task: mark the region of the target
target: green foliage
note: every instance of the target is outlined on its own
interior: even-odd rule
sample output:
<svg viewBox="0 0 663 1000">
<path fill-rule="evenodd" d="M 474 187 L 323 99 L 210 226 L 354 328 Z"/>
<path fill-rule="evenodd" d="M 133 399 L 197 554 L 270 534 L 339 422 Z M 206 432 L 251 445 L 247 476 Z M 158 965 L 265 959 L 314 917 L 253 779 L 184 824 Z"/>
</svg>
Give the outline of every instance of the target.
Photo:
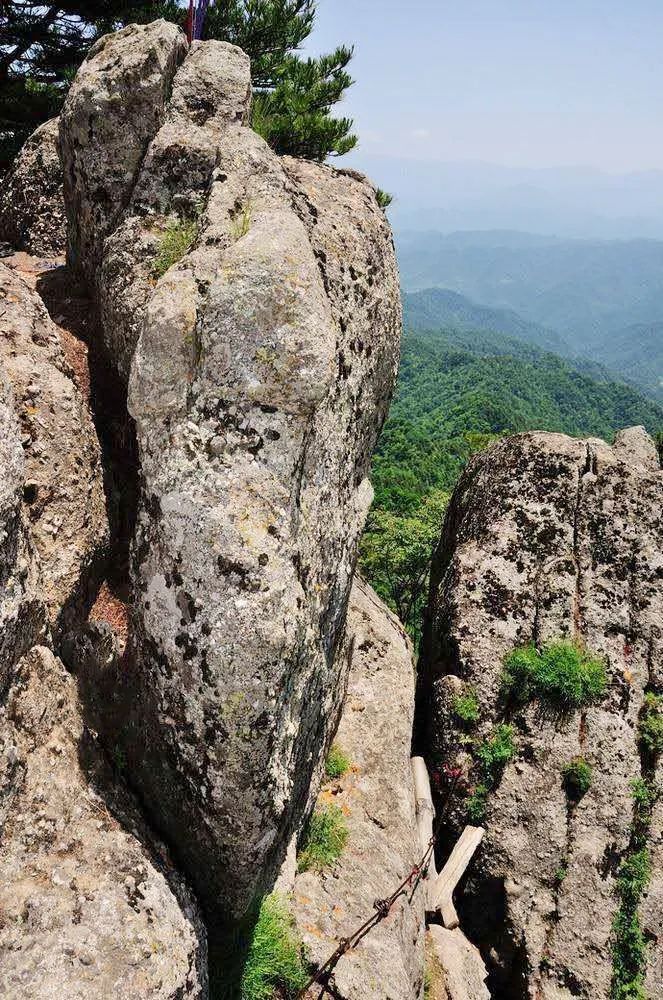
<svg viewBox="0 0 663 1000">
<path fill-rule="evenodd" d="M 516 751 L 513 726 L 504 723 L 497 726 L 491 738 L 483 741 L 475 747 L 474 755 L 480 766 L 486 782 L 491 787 L 495 787 L 505 767 L 514 758 Z"/>
<path fill-rule="evenodd" d="M 348 770 L 350 766 L 350 760 L 338 744 L 334 743 L 331 747 L 327 756 L 325 764 L 325 772 L 328 779 L 337 779 L 344 775 Z"/>
<path fill-rule="evenodd" d="M 638 726 L 639 741 L 644 752 L 651 757 L 655 758 L 663 752 L 663 696 L 648 692 L 645 696 L 643 707 L 640 716 Z"/>
<path fill-rule="evenodd" d="M 347 71 L 353 49 L 339 46 L 331 54 L 305 59 L 296 52 L 314 28 L 315 0 L 224 0 L 209 7 L 205 23 L 205 38 L 231 41 L 249 54 L 254 92 L 253 125 L 278 152 L 320 160 L 329 155 L 342 155 L 356 145 L 350 118 L 333 118 L 331 110 L 353 81 Z M 70 82 L 91 44 L 104 34 L 132 22 L 146 22 L 162 16 L 183 26 L 186 14 L 185 5 L 172 0 L 151 3 L 127 0 L 84 0 L 78 3 L 62 2 L 46 8 L 16 0 L 3 5 L 4 18 L 0 58 L 0 167 L 6 166 L 35 127 L 58 112 Z"/>
<path fill-rule="evenodd" d="M 351 132 L 353 122 L 348 118 L 333 118 L 331 108 L 340 101 L 345 91 L 353 82 L 346 68 L 352 57 L 353 49 L 339 46 L 331 55 L 305 59 L 295 55 L 287 55 L 276 73 L 272 88 L 255 92 L 252 109 L 252 127 L 280 154 L 286 154 L 321 161 L 330 155 L 344 155 L 356 145 L 357 139 Z"/>
<path fill-rule="evenodd" d="M 644 989 L 644 978 L 647 959 L 647 946 L 640 922 L 638 907 L 651 875 L 649 855 L 646 848 L 641 848 L 626 859 L 621 866 L 617 881 L 617 889 L 620 899 L 620 905 L 613 924 L 613 976 L 611 992 L 612 1000 L 626 1000 L 626 998 L 647 998 Z"/>
<path fill-rule="evenodd" d="M 196 238 L 198 225 L 196 220 L 182 220 L 176 219 L 169 222 L 160 239 L 158 253 L 153 264 L 153 273 L 156 278 L 160 278 L 176 263 L 185 255 Z"/>
<path fill-rule="evenodd" d="M 470 727 L 474 725 L 479 721 L 480 715 L 479 702 L 476 693 L 473 688 L 469 688 L 461 694 L 454 697 L 451 704 L 451 710 L 455 717 L 460 723 Z"/>
<path fill-rule="evenodd" d="M 362 571 L 376 591 L 397 614 L 415 641 L 420 637 L 422 612 L 428 593 L 428 583 L 431 555 L 440 535 L 441 527 L 449 497 L 445 491 L 433 491 L 409 514 L 399 514 L 374 506 L 369 516 L 360 547 L 360 563 Z"/>
<path fill-rule="evenodd" d="M 654 782 L 641 778 L 632 781 L 630 785 L 633 802 L 632 840 L 636 847 L 642 847 L 646 842 L 651 819 L 652 808 L 658 799 L 659 791 Z"/>
<path fill-rule="evenodd" d="M 306 984 L 308 977 L 304 960 L 303 947 L 297 933 L 286 899 L 276 891 L 263 899 L 241 980 L 241 1000 L 271 1000 L 276 995 L 286 998 L 294 998 Z"/>
<path fill-rule="evenodd" d="M 567 796 L 574 801 L 579 801 L 587 792 L 591 786 L 592 780 L 592 768 L 582 756 L 577 756 L 565 765 L 562 770 L 564 786 Z"/>
<path fill-rule="evenodd" d="M 88 48 L 103 34 L 129 22 L 151 20 L 162 15 L 177 18 L 181 14 L 175 2 L 154 3 L 134 2 L 127 0 L 66 0 L 42 6 L 22 0 L 8 0 L 2 4 L 2 21 L 0 43 L 0 169 L 8 166 L 18 150 L 37 126 L 58 113 L 70 83 Z"/>
<path fill-rule="evenodd" d="M 607 682 L 605 666 L 602 660 L 577 644 L 564 639 L 544 645 L 540 651 L 533 644 L 516 649 L 506 657 L 502 680 L 503 693 L 513 702 L 524 704 L 536 698 L 544 709 L 563 714 L 599 701 L 604 693 Z"/>
<path fill-rule="evenodd" d="M 305 830 L 301 852 L 298 858 L 298 868 L 300 872 L 311 870 L 319 871 L 330 865 L 340 857 L 347 841 L 348 831 L 344 816 L 340 808 L 334 805 L 316 808 L 311 817 Z"/>
<path fill-rule="evenodd" d="M 487 785 L 480 783 L 474 789 L 467 802 L 466 808 L 468 821 L 474 825 L 480 825 L 484 820 L 486 811 L 488 798 L 490 790 Z"/>
<path fill-rule="evenodd" d="M 383 210 L 387 208 L 392 204 L 393 200 L 393 196 L 387 192 L 382 189 L 378 187 L 376 190 L 376 196 L 378 204 Z"/>
<path fill-rule="evenodd" d="M 555 886 L 559 888 L 568 874 L 568 861 L 565 857 L 562 861 L 554 874 L 553 879 Z"/>
</svg>

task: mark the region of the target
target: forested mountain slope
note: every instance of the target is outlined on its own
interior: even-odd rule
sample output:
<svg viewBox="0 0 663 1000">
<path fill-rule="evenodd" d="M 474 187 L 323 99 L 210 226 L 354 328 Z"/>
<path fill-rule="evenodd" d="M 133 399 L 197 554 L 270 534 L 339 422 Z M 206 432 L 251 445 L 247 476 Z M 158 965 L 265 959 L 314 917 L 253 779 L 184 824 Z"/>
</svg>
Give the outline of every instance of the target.
<svg viewBox="0 0 663 1000">
<path fill-rule="evenodd" d="M 477 329 L 490 328 L 518 336 L 563 354 L 583 355 L 610 368 L 659 400 L 663 400 L 663 242 L 652 240 L 605 241 L 593 240 L 565 240 L 502 232 L 441 234 L 431 233 L 403 234 L 398 238 L 399 261 L 404 288 L 415 291 L 439 286 L 447 296 L 450 290 L 469 298 L 475 314 L 469 317 L 442 299 L 432 303 L 430 290 L 426 292 L 425 303 L 417 302 L 417 326 L 422 307 L 444 306 L 446 315 L 439 315 L 439 325 L 463 325 L 466 319 Z M 567 348 L 542 339 L 539 327 L 559 333 Z M 515 325 L 509 311 L 518 313 L 517 319 L 536 328 Z M 493 316 L 481 315 L 485 308 L 500 311 Z"/>
</svg>

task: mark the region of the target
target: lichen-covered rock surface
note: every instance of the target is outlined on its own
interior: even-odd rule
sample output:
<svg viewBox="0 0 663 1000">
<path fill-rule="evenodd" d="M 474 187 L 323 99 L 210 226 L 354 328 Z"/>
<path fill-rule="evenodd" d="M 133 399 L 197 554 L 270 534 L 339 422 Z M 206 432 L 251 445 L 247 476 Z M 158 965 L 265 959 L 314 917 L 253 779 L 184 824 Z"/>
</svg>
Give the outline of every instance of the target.
<svg viewBox="0 0 663 1000">
<path fill-rule="evenodd" d="M 41 299 L 11 267 L 0 263 L 0 360 L 13 391 L 13 404 L 20 430 L 23 470 L 20 488 L 23 517 L 39 559 L 39 595 L 48 608 L 51 625 L 58 634 L 89 605 L 97 586 L 108 539 L 108 533 L 99 446 L 88 407 L 76 387 L 71 370 L 66 361 L 56 329 Z"/>
<path fill-rule="evenodd" d="M 41 125 L 26 142 L 3 180 L 0 195 L 0 239 L 16 249 L 43 257 L 54 257 L 63 254 L 65 249 L 66 233 L 62 185 L 63 181 L 59 149 L 59 119 L 54 118 Z"/>
<path fill-rule="evenodd" d="M 129 384 L 129 409 L 136 423 L 142 489 L 134 544 L 132 656 L 121 676 L 125 750 L 142 797 L 208 906 L 219 917 L 238 917 L 275 874 L 309 796 L 310 781 L 328 731 L 336 720 L 325 717 L 344 675 L 338 656 L 358 541 L 372 493 L 366 477 L 371 453 L 388 406 L 397 365 L 400 319 L 398 280 L 390 230 L 369 182 L 353 173 L 278 158 L 246 124 L 250 92 L 249 60 L 238 49 L 218 41 L 187 46 L 169 24 L 157 22 L 107 37 L 92 50 L 70 91 L 61 121 L 71 261 L 85 270 L 99 297 L 106 351 Z"/>
<path fill-rule="evenodd" d="M 0 994 L 7 1000 L 79 1000 L 117 998 L 177 1000 L 206 997 L 206 957 L 205 934 L 193 896 L 173 869 L 165 850 L 155 852 L 136 807 L 117 781 L 91 733 L 83 724 L 74 680 L 48 649 L 34 646 L 17 665 L 11 688 L 0 707 Z"/>
<path fill-rule="evenodd" d="M 358 928 L 371 913 L 374 901 L 389 896 L 417 863 L 421 852 L 416 828 L 414 795 L 410 765 L 410 748 L 414 699 L 414 671 L 411 645 L 398 621 L 367 584 L 357 578 L 353 586 L 349 606 L 345 653 L 349 660 L 348 688 L 336 742 L 350 762 L 349 770 L 339 778 L 326 781 L 318 799 L 318 808 L 338 807 L 344 814 L 348 832 L 347 844 L 339 860 L 326 871 L 301 871 L 294 880 L 293 911 L 312 965 L 321 967 L 343 938 Z M 334 972 L 330 993 L 341 1000 L 416 1000 L 423 986 L 424 888 L 420 885 L 409 902 L 401 897 L 390 914 L 355 949 L 341 958 Z"/>
<path fill-rule="evenodd" d="M 513 725 L 517 753 L 488 797 L 485 839 L 458 902 L 462 928 L 479 945 L 489 963 L 491 995 L 536 997 L 544 1000 L 577 997 L 605 1000 L 611 995 L 613 924 L 618 908 L 617 873 L 632 844 L 633 780 L 652 777 L 638 741 L 638 720 L 646 691 L 661 692 L 663 604 L 663 476 L 654 446 L 641 427 L 620 433 L 612 447 L 599 440 L 582 441 L 555 434 L 525 434 L 503 440 L 471 461 L 454 494 L 432 570 L 431 597 L 419 683 L 420 738 L 431 762 L 461 765 L 473 785 L 478 780 L 471 749 L 504 721 Z M 599 703 L 556 719 L 532 704 L 509 715 L 500 691 L 504 657 L 526 643 L 542 644 L 565 637 L 579 642 L 605 660 L 609 684 Z M 640 913 L 650 957 L 650 981 L 660 977 L 661 871 L 655 868 Z M 561 769 L 579 754 L 593 768 L 590 789 L 576 802 L 565 793 Z M 454 711 L 454 697 L 470 688 L 479 696 L 480 721 L 469 737 Z M 657 806 L 650 829 L 652 858 L 660 855 L 660 814 Z M 448 832 L 452 837 L 465 820 L 462 803 Z"/>
</svg>

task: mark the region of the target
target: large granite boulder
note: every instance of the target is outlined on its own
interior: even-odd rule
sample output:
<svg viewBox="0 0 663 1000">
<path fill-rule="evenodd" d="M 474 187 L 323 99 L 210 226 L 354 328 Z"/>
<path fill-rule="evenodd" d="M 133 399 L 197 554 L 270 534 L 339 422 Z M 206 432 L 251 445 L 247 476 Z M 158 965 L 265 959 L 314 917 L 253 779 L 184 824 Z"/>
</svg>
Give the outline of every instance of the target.
<svg viewBox="0 0 663 1000">
<path fill-rule="evenodd" d="M 59 146 L 59 121 L 55 118 L 44 123 L 28 138 L 2 182 L 0 197 L 0 241 L 4 241 L 14 248 L 41 257 L 57 257 L 65 252 L 66 232 L 62 186 L 63 182 Z"/>
<path fill-rule="evenodd" d="M 99 584 L 108 538 L 108 533 L 99 446 L 89 410 L 74 381 L 55 328 L 41 299 L 12 268 L 0 263 L 0 360 L 13 391 L 13 403 L 20 428 L 23 470 L 20 487 L 23 516 L 39 558 L 40 574 L 39 597 L 46 605 L 57 638 L 73 621 L 83 619 Z"/>
<path fill-rule="evenodd" d="M 420 671 L 418 731 L 433 767 L 445 763 L 463 767 L 471 785 L 478 780 L 471 762 L 472 747 L 507 719 L 514 727 L 516 754 L 487 800 L 487 833 L 458 904 L 462 928 L 480 947 L 489 964 L 491 995 L 534 996 L 550 1000 L 575 996 L 606 1000 L 611 990 L 613 923 L 619 905 L 616 878 L 619 865 L 632 848 L 633 780 L 650 776 L 639 752 L 637 725 L 646 690 L 660 690 L 663 611 L 663 476 L 653 444 L 641 427 L 621 432 L 612 447 L 599 440 L 580 441 L 556 434 L 526 434 L 502 440 L 471 461 L 454 494 L 432 570 L 430 604 Z M 565 637 L 581 643 L 605 660 L 609 684 L 600 703 L 555 719 L 532 704 L 510 715 L 499 692 L 505 655 L 527 643 L 541 645 Z M 565 793 L 562 768 L 579 755 L 592 767 L 591 788 L 577 801 Z M 455 698 L 470 688 L 479 696 L 480 721 L 473 734 L 458 720 Z M 661 916 L 643 910 L 644 935 L 660 936 Z M 659 870 L 649 889 L 650 900 L 661 899 Z M 460 805 L 448 834 L 452 836 L 466 819 Z"/>
<path fill-rule="evenodd" d="M 92 733 L 83 724 L 73 679 L 48 649 L 34 646 L 18 664 L 11 688 L 0 704 L 0 994 L 7 1000 L 85 1000 L 130 997 L 134 1000 L 202 998 L 207 995 L 205 932 L 194 900 L 163 848 L 151 842 L 141 817 L 104 758 Z"/>
<path fill-rule="evenodd" d="M 317 800 L 320 809 L 332 805 L 343 810 L 348 832 L 347 844 L 339 860 L 327 872 L 305 871 L 297 874 L 292 887 L 294 915 L 312 966 L 321 967 L 343 938 L 356 930 L 371 914 L 374 900 L 387 898 L 419 861 L 421 853 L 416 826 L 410 752 L 414 699 L 414 671 L 411 644 L 397 619 L 363 580 L 356 579 L 351 592 L 344 652 L 349 662 L 348 687 L 336 741 L 351 763 L 346 775 L 326 782 Z M 421 884 L 411 899 L 400 899 L 389 916 L 338 962 L 330 986 L 332 995 L 340 1000 L 415 1000 L 422 990 L 424 963 L 424 889 Z M 284 880 L 279 887 L 290 888 Z"/>
<path fill-rule="evenodd" d="M 400 331 L 399 289 L 391 235 L 371 185 L 357 174 L 280 159 L 246 125 L 250 87 L 248 59 L 234 47 L 216 41 L 187 47 L 169 25 L 158 23 L 109 36 L 93 49 L 71 89 L 61 121 L 71 256 L 92 280 L 101 306 L 106 352 L 129 383 L 129 409 L 136 422 L 142 489 L 134 545 L 133 655 L 122 674 L 124 742 L 133 777 L 154 819 L 173 844 L 205 903 L 216 916 L 236 918 L 271 880 L 308 799 L 310 780 L 331 722 L 324 712 L 345 670 L 337 656 L 360 534 L 372 493 L 365 475 L 395 379 Z"/>
<path fill-rule="evenodd" d="M 22 506 L 25 477 L 25 461 L 21 443 L 21 433 L 15 409 L 13 394 L 0 356 L 0 698 L 4 693 L 13 674 L 13 668 L 20 657 L 47 632 L 46 612 L 38 591 L 39 574 L 36 557 L 22 515 Z"/>
</svg>

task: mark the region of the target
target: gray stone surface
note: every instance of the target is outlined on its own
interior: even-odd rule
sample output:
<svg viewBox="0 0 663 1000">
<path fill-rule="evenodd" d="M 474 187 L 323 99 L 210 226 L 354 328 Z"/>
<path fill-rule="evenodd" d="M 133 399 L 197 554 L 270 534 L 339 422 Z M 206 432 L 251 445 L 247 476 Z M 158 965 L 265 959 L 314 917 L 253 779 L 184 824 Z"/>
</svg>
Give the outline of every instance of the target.
<svg viewBox="0 0 663 1000">
<path fill-rule="evenodd" d="M 293 910 L 312 964 L 321 966 L 344 937 L 358 928 L 371 913 L 374 900 L 389 896 L 420 858 L 410 764 L 410 747 L 414 701 L 414 671 L 411 645 L 400 624 L 367 584 L 356 578 L 351 594 L 344 652 L 350 664 L 346 701 L 335 741 L 351 760 L 350 770 L 341 778 L 326 782 L 317 800 L 320 806 L 333 804 L 344 812 L 349 834 L 346 848 L 338 861 L 326 872 L 301 872 L 294 881 Z M 420 886 L 411 903 L 399 900 L 389 917 L 338 962 L 332 984 L 332 995 L 340 1000 L 412 1000 L 419 996 L 423 979 L 424 896 Z"/>
<path fill-rule="evenodd" d="M 136 422 L 142 489 L 134 547 L 134 657 L 119 679 L 128 709 L 120 709 L 127 756 L 148 808 L 177 850 L 198 891 L 217 916 L 238 917 L 274 876 L 308 799 L 310 780 L 333 719 L 324 718 L 345 667 L 336 659 L 360 534 L 372 494 L 366 477 L 371 453 L 388 406 L 396 371 L 400 330 L 400 298 L 391 234 L 372 187 L 362 177 L 318 165 L 281 161 L 245 123 L 250 91 L 248 59 L 234 47 L 214 42 L 195 45 L 182 62 L 182 40 L 157 22 L 144 32 L 114 36 L 87 59 L 66 103 L 61 125 L 71 245 L 75 254 L 84 254 L 101 303 L 107 352 L 129 381 L 129 409 Z M 194 244 L 159 278 L 153 268 L 168 227 L 189 219 L 196 212 Z M 131 169 L 119 145 L 122 131 L 141 140 L 129 146 Z M 94 149 L 83 135 L 102 110 L 111 116 L 93 130 Z"/>
<path fill-rule="evenodd" d="M 505 714 L 498 694 L 504 655 L 520 644 L 574 637 L 605 658 L 610 684 L 602 703 L 559 721 L 543 718 L 533 706 L 516 718 L 518 752 L 488 803 L 487 834 L 459 904 L 462 927 L 491 956 L 493 989 L 557 1000 L 573 996 L 607 1000 L 611 976 L 611 926 L 617 908 L 615 874 L 628 846 L 632 813 L 630 782 L 641 775 L 636 726 L 646 687 L 660 685 L 663 611 L 663 478 L 653 444 L 640 427 L 621 432 L 612 448 L 599 440 L 579 441 L 557 434 L 525 434 L 502 440 L 470 463 L 454 494 L 432 571 L 431 602 L 421 670 L 420 705 L 428 727 L 427 750 L 432 761 L 469 765 L 450 708 L 450 692 L 461 682 L 472 684 L 480 697 L 482 717 L 477 735 L 486 735 Z M 592 787 L 575 807 L 568 804 L 561 781 L 562 765 L 581 753 L 593 767 Z M 660 914 L 647 913 L 644 930 L 660 935 Z M 655 873 L 648 900 L 660 899 L 660 871 Z"/>
<path fill-rule="evenodd" d="M 38 591 L 38 570 L 35 555 L 22 516 L 23 487 L 25 478 L 25 463 L 21 442 L 20 429 L 15 409 L 13 394 L 0 356 L 0 698 L 4 693 L 13 674 L 15 663 L 43 634 L 46 628 L 46 612 Z"/>
<path fill-rule="evenodd" d="M 140 816 L 108 767 L 90 731 L 84 727 L 77 699 L 75 682 L 48 649 L 35 646 L 18 664 L 14 681 L 0 708 L 0 994 L 7 1000 L 107 1000 L 111 998 L 178 1000 L 206 997 L 206 936 L 192 895 L 177 874 L 163 848 L 151 845 Z"/>
<path fill-rule="evenodd" d="M 44 257 L 54 257 L 64 253 L 66 237 L 62 183 L 62 170 L 59 152 L 58 119 L 54 118 L 44 123 L 28 138 L 2 182 L 0 194 L 0 240 L 9 243 L 13 248 Z"/>
<path fill-rule="evenodd" d="M 99 446 L 89 411 L 77 388 L 63 353 L 57 331 L 40 298 L 12 268 L 0 262 L 0 358 L 12 389 L 23 454 L 23 480 L 20 485 L 23 517 L 39 557 L 40 577 L 39 593 L 48 608 L 51 625 L 59 632 L 75 618 L 85 615 L 99 581 L 108 535 Z"/>
<path fill-rule="evenodd" d="M 67 254 L 70 265 L 82 272 L 91 284 L 95 282 L 104 239 L 114 229 L 126 206 L 149 143 L 160 125 L 176 68 L 186 53 L 187 45 L 184 35 L 174 24 L 159 20 L 147 25 L 131 25 L 111 35 L 104 36 L 90 49 L 69 90 L 60 118 L 60 133 L 67 221 Z"/>
</svg>

